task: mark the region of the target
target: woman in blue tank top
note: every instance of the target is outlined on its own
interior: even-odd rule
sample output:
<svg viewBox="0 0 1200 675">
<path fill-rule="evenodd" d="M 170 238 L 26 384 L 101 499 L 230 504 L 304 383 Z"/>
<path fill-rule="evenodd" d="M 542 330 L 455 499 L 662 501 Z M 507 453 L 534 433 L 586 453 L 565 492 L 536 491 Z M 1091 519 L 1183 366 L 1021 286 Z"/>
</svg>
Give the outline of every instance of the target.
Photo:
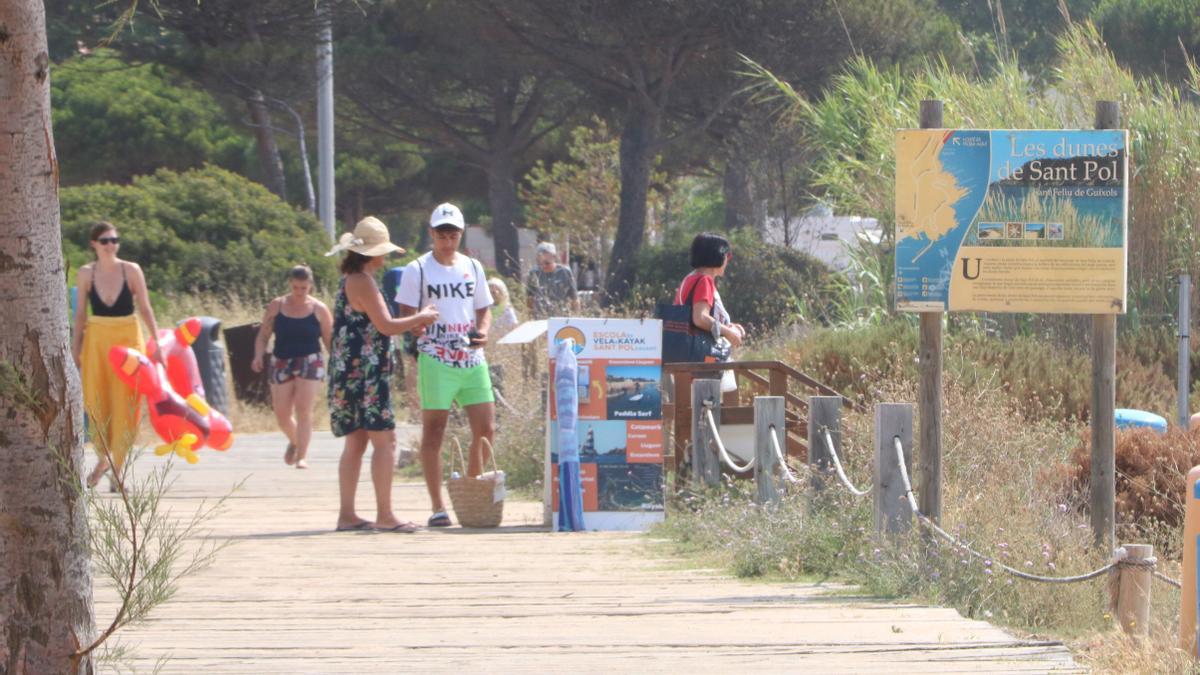
<svg viewBox="0 0 1200 675">
<path fill-rule="evenodd" d="M 300 469 L 308 468 L 306 456 L 312 433 L 312 412 L 315 399 L 325 375 L 325 366 L 321 351 L 322 342 L 330 350 L 333 319 L 328 306 L 311 296 L 313 278 L 310 268 L 300 264 L 289 271 L 290 294 L 273 299 L 267 307 L 257 336 L 252 367 L 256 372 L 262 372 L 268 341 L 273 332 L 275 337 L 270 370 L 270 378 L 273 408 L 280 427 L 289 440 L 284 457 L 285 463 Z"/>
</svg>

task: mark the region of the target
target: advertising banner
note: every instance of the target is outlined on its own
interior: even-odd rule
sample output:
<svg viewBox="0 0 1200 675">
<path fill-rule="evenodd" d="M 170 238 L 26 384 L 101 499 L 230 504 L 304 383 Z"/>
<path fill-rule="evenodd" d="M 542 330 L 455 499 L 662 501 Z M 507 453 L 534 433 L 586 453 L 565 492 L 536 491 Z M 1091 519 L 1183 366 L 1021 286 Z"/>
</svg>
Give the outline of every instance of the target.
<svg viewBox="0 0 1200 675">
<path fill-rule="evenodd" d="M 578 414 L 577 438 L 585 524 L 589 530 L 641 530 L 664 517 L 661 334 L 660 320 L 617 319 L 552 319 L 548 322 L 548 354 L 551 374 L 555 368 L 554 353 L 558 342 L 573 338 L 577 360 Z M 551 434 L 547 434 L 547 459 L 552 483 L 547 495 L 553 514 L 553 522 L 558 522 L 558 435 L 552 431 L 557 420 L 556 393 L 553 389 L 549 396 Z"/>
<path fill-rule="evenodd" d="M 1125 312 L 1126 296 L 1128 183 L 1127 161 L 1128 133 L 1123 130 L 937 130 L 899 130 L 896 139 L 896 247 L 895 280 L 897 309 L 908 311 L 974 311 L 1095 314 L 1119 314 Z"/>
</svg>

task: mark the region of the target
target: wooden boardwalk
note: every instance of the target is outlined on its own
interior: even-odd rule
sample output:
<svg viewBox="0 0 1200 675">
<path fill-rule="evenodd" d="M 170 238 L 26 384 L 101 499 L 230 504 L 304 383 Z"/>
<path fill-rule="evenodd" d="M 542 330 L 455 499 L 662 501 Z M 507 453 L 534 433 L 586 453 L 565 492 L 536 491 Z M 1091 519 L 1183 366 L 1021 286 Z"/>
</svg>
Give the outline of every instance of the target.
<svg viewBox="0 0 1200 675">
<path fill-rule="evenodd" d="M 411 535 L 331 532 L 336 513 L 336 465 L 341 443 L 320 432 L 310 453 L 310 469 L 302 472 L 283 465 L 281 436 L 242 436 L 228 455 L 204 451 L 200 465 L 179 468 L 169 502 L 176 513 L 191 513 L 202 498 L 224 495 L 235 482 L 249 476 L 224 513 L 212 522 L 213 536 L 234 540 L 211 568 L 184 581 L 176 598 L 155 612 L 151 620 L 121 632 L 123 643 L 133 648 L 137 670 L 150 671 L 165 656 L 164 672 L 340 673 L 465 672 L 997 672 L 1079 671 L 1062 645 L 1021 640 L 983 622 L 964 619 L 952 610 L 886 602 L 844 594 L 817 585 L 744 583 L 712 570 L 681 569 L 679 562 L 651 556 L 642 535 L 607 533 L 558 534 L 540 531 L 541 505 L 508 502 L 504 527 L 491 531 L 440 530 Z M 393 490 L 400 515 L 423 523 L 429 503 L 421 484 L 398 481 Z M 102 624 L 116 611 L 112 589 L 96 590 L 97 622 Z M 365 481 L 360 490 L 361 515 L 372 516 L 370 487 Z"/>
</svg>

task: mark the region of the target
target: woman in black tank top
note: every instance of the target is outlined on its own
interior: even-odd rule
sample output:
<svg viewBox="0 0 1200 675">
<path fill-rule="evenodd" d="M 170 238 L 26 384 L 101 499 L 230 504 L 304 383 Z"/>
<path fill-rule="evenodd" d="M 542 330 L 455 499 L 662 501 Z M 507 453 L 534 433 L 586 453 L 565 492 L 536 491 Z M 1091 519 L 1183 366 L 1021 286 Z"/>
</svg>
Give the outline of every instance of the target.
<svg viewBox="0 0 1200 675">
<path fill-rule="evenodd" d="M 301 470 L 307 468 L 306 456 L 312 433 L 312 410 L 319 387 L 325 376 L 325 367 L 321 352 L 321 343 L 329 350 L 332 332 L 333 317 L 327 306 L 310 295 L 312 288 L 312 272 L 307 266 L 299 265 L 288 271 L 291 293 L 271 300 L 266 310 L 256 340 L 252 369 L 261 373 L 268 342 L 273 332 L 275 339 L 269 376 L 273 408 L 278 424 L 288 439 L 284 462 Z"/>
<path fill-rule="evenodd" d="M 72 353 L 82 379 L 85 410 L 88 416 L 91 437 L 99 459 L 88 479 L 88 486 L 94 486 L 110 466 L 114 468 L 116 480 L 123 480 L 124 460 L 137 435 L 141 411 L 139 397 L 126 385 L 117 378 L 108 361 L 108 352 L 114 346 L 128 347 L 144 353 L 146 341 L 138 320 L 139 315 L 151 335 L 157 335 L 157 324 L 149 302 L 144 276 L 140 267 L 117 256 L 120 240 L 116 227 L 109 222 L 99 222 L 91 228 L 90 245 L 96 255 L 96 261 L 81 268 L 77 274 L 78 299 L 75 310 Z M 157 351 L 154 359 L 162 360 Z M 91 317 L 86 310 L 90 304 Z"/>
</svg>

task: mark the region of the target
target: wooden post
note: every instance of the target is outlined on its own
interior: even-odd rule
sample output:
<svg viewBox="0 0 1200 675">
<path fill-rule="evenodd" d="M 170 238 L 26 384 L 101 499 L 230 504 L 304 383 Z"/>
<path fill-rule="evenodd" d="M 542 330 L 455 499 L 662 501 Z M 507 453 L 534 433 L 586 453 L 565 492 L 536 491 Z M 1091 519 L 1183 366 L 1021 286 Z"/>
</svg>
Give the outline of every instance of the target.
<svg viewBox="0 0 1200 675">
<path fill-rule="evenodd" d="M 784 398 L 780 396 L 758 396 L 753 401 L 755 433 L 755 458 L 754 475 L 757 491 L 757 501 L 761 504 L 779 504 L 779 491 L 775 484 L 775 472 L 778 461 L 771 439 L 771 433 L 775 434 L 779 442 L 781 451 L 786 447 L 785 414 Z"/>
<path fill-rule="evenodd" d="M 824 431 L 828 429 L 835 451 L 840 453 L 842 445 L 840 416 L 843 399 L 839 396 L 809 396 L 808 449 L 809 466 L 812 474 L 811 483 L 813 490 L 819 490 L 825 485 L 823 477 L 833 470 L 832 459 L 826 446 Z"/>
<path fill-rule="evenodd" d="M 1119 568 L 1119 586 L 1116 609 L 1116 618 L 1125 633 L 1143 637 L 1148 636 L 1151 610 L 1151 597 L 1152 573 L 1150 567 L 1123 566 Z M 1123 546 L 1127 553 L 1127 561 L 1140 561 L 1153 557 L 1153 549 L 1152 545 L 1136 544 L 1127 544 Z"/>
<path fill-rule="evenodd" d="M 697 379 L 692 382 L 691 396 L 692 402 L 692 464 L 693 486 L 697 488 L 705 486 L 715 486 L 719 484 L 721 473 L 720 460 L 715 447 L 710 441 L 711 432 L 705 414 L 705 403 L 711 403 L 714 420 L 719 428 L 721 398 L 720 379 Z"/>
<path fill-rule="evenodd" d="M 912 521 L 912 509 L 905 495 L 905 488 L 895 450 L 894 439 L 898 436 L 902 444 L 906 467 L 912 467 L 913 410 L 911 404 L 893 403 L 885 403 L 876 405 L 875 418 L 874 509 L 874 521 L 876 534 L 894 534 L 909 531 Z"/>
<path fill-rule="evenodd" d="M 691 409 L 691 386 L 692 378 L 690 372 L 676 371 L 673 374 L 673 398 L 674 412 L 672 440 L 674 455 L 675 485 L 677 490 L 683 488 L 683 477 L 682 469 L 687 462 L 686 455 L 688 444 L 691 439 L 691 433 L 694 426 L 694 421 L 686 419 L 683 414 Z"/>
<path fill-rule="evenodd" d="M 943 391 L 942 385 L 943 357 L 942 312 L 921 312 L 920 317 L 919 358 L 920 381 L 919 390 L 920 438 L 919 443 L 919 506 L 922 512 L 935 522 L 940 523 L 942 510 L 942 425 Z M 938 100 L 922 100 L 920 104 L 920 128 L 943 128 L 943 103 Z"/>
<path fill-rule="evenodd" d="M 1115 381 L 1116 359 L 1116 316 L 1112 314 L 1097 314 L 1092 316 L 1092 387 L 1090 417 L 1091 435 L 1090 503 L 1094 545 L 1105 552 L 1112 549 L 1114 540 L 1115 504 Z M 1119 103 L 1115 101 L 1097 101 L 1095 112 L 1095 125 L 1097 129 L 1112 129 L 1120 127 L 1120 114 Z"/>
<path fill-rule="evenodd" d="M 1197 616 L 1200 611 L 1197 601 L 1198 573 L 1198 559 L 1200 559 L 1200 466 L 1195 466 L 1189 472 L 1185 480 L 1183 500 L 1184 508 L 1184 520 L 1182 544 L 1182 561 L 1179 624 L 1179 647 L 1195 658 L 1200 654 L 1197 641 Z"/>
<path fill-rule="evenodd" d="M 1177 385 L 1177 417 L 1180 428 L 1185 430 L 1189 429 L 1190 415 L 1190 299 L 1190 274 L 1180 274 L 1179 281 L 1178 352 Z"/>
</svg>

